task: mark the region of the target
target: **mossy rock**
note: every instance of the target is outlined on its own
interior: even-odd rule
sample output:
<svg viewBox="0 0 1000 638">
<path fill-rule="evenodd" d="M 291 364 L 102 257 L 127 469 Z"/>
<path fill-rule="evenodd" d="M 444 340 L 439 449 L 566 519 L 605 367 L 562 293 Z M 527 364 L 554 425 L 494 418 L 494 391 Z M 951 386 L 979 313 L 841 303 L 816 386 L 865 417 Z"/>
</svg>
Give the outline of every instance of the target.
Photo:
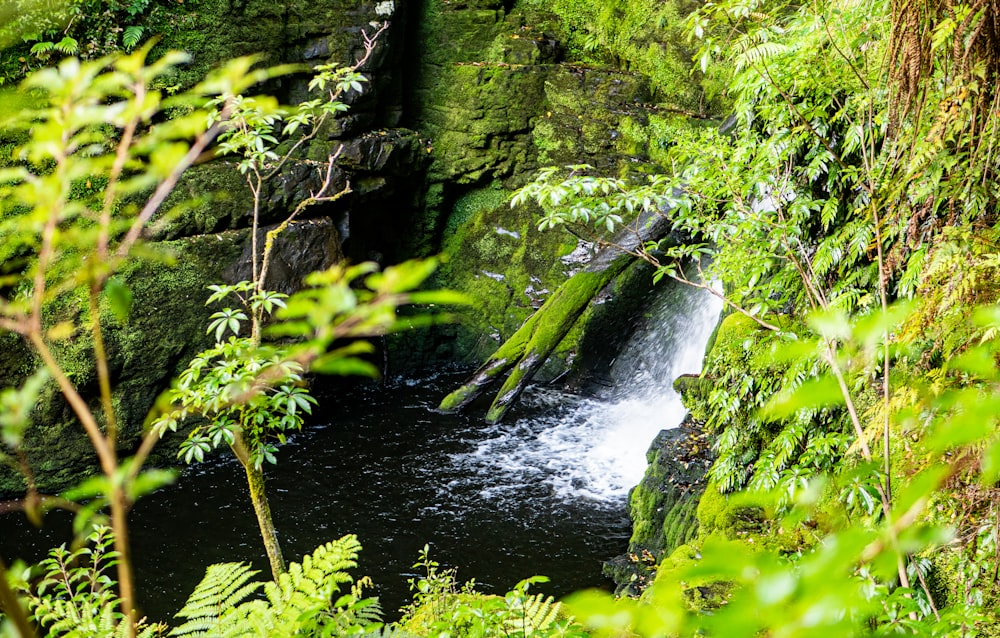
<svg viewBox="0 0 1000 638">
<path fill-rule="evenodd" d="M 238 172 L 235 162 L 220 160 L 191 168 L 182 177 L 177 186 L 165 202 L 158 223 L 160 227 L 157 238 L 163 240 L 171 240 L 189 236 L 220 232 L 250 226 L 253 209 L 253 197 L 244 177 Z"/>
<path fill-rule="evenodd" d="M 724 604 L 733 587 L 731 583 L 701 578 L 685 582 L 684 594 L 686 604 L 691 610 L 702 613 L 717 609 Z M 696 565 L 701 556 L 698 543 L 680 545 L 668 556 L 663 559 L 656 569 L 655 579 L 673 577 L 675 573 L 684 571 Z"/>
<path fill-rule="evenodd" d="M 774 516 L 774 500 L 767 495 L 741 491 L 724 495 L 713 482 L 709 482 L 699 500 L 696 513 L 699 527 L 699 537 L 716 536 L 729 540 L 754 539 L 757 546 L 785 546 L 789 539 L 781 539 L 782 528 Z M 799 546 L 798 540 L 791 543 Z M 760 542 L 766 538 L 768 542 Z"/>
<path fill-rule="evenodd" d="M 445 252 L 449 257 L 436 282 L 441 287 L 457 290 L 466 294 L 473 302 L 469 308 L 459 310 L 460 322 L 446 331 L 448 353 L 458 361 L 477 362 L 488 356 L 524 322 L 567 277 L 566 267 L 559 259 L 575 249 L 576 241 L 562 233 L 537 233 L 533 215 L 524 209 L 511 210 L 507 202 L 509 194 L 498 182 L 490 186 L 469 191 L 457 200 L 444 230 Z M 557 356 L 566 357 L 568 345 Z"/>
<path fill-rule="evenodd" d="M 681 397 L 684 407 L 688 409 L 692 419 L 703 424 L 707 417 L 708 401 L 712 388 L 712 384 L 710 380 L 700 375 L 686 374 L 674 379 L 673 388 Z"/>
<path fill-rule="evenodd" d="M 192 85 L 212 69 L 233 58 L 246 55 L 258 55 L 265 65 L 311 61 L 315 64 L 329 60 L 346 63 L 353 59 L 359 45 L 358 30 L 374 21 L 392 18 L 376 11 L 377 0 L 285 0 L 277 3 L 264 0 L 201 0 L 173 9 L 174 16 L 157 50 L 175 49 L 187 52 L 192 58 L 191 63 L 177 74 L 175 81 L 183 87 Z M 290 88 L 290 82 L 287 78 L 274 86 Z"/>
<path fill-rule="evenodd" d="M 682 427 L 661 431 L 651 445 L 647 453 L 649 465 L 642 481 L 631 492 L 629 498 L 629 510 L 633 523 L 633 531 L 629 547 L 632 552 L 645 549 L 658 558 L 696 537 L 699 523 L 694 513 L 705 486 L 705 475 L 711 464 L 711 447 L 704 433 L 687 421 Z"/>
<path fill-rule="evenodd" d="M 102 304 L 101 313 L 112 378 L 113 397 L 119 423 L 120 443 L 126 450 L 140 435 L 143 421 L 158 394 L 191 357 L 210 343 L 204 328 L 212 311 L 204 306 L 208 285 L 222 281 L 222 271 L 239 257 L 245 235 L 236 233 L 160 243 L 154 246 L 160 257 L 140 257 L 127 262 L 117 276 L 133 292 L 132 312 L 124 325 L 112 317 L 111 309 Z M 50 386 L 38 404 L 25 443 L 25 450 L 41 489 L 62 489 L 93 468 L 93 451 L 74 415 L 54 386 Z M 98 414 L 97 381 L 93 357 L 93 343 L 89 331 L 80 329 L 70 338 L 53 344 L 53 352 L 68 376 L 88 400 L 93 410 Z M 55 321 L 72 320 L 81 323 L 85 320 L 85 298 L 82 290 L 63 296 L 47 305 L 45 313 Z M 0 475 L 0 492 L 18 491 L 25 486 L 13 473 L 5 472 Z"/>
<path fill-rule="evenodd" d="M 117 321 L 106 301 L 102 301 L 100 310 L 112 381 L 112 397 L 118 421 L 120 448 L 126 454 L 141 436 L 143 423 L 157 396 L 197 353 L 212 344 L 205 330 L 213 308 L 206 307 L 207 286 L 237 278 L 240 263 L 249 257 L 245 252 L 247 232 L 231 231 L 148 245 L 144 255 L 127 261 L 116 277 L 132 291 L 132 311 L 124 323 Z M 48 386 L 38 403 L 23 447 L 42 490 L 58 490 L 73 484 L 96 467 L 93 450 L 78 421 L 53 383 Z M 337 232 L 329 220 L 301 222 L 285 234 L 275 247 L 276 262 L 298 261 L 301 268 L 323 268 L 340 257 L 336 248 L 319 249 L 317 244 L 335 242 Z M 100 414 L 92 338 L 89 330 L 80 327 L 71 337 L 51 344 L 55 357 L 96 414 Z M 85 291 L 77 290 L 63 295 L 46 305 L 44 312 L 52 324 L 70 319 L 80 326 L 87 324 Z M 19 374 L 5 379 L 10 384 L 18 383 L 41 364 L 17 339 L 6 335 L 0 343 L 13 349 L 4 351 L 6 366 Z M 0 470 L 0 493 L 24 490 L 23 479 L 7 469 Z M 313 253 L 311 260 L 293 257 L 296 250 Z M 285 279 L 299 282 L 304 272 L 286 274 Z"/>
<path fill-rule="evenodd" d="M 543 111 L 544 85 L 547 72 L 543 67 L 508 67 L 484 65 L 464 64 L 451 67 L 441 74 L 440 84 L 429 87 L 421 102 L 420 130 L 431 138 L 434 149 L 430 180 L 465 184 L 475 184 L 497 177 L 507 176 L 529 160 L 529 145 L 527 136 L 531 129 L 531 120 Z"/>
<path fill-rule="evenodd" d="M 685 0 L 613 0 L 597 3 L 586 0 L 521 0 L 516 7 L 529 15 L 528 21 L 540 30 L 549 31 L 565 43 L 566 58 L 573 61 L 608 64 L 642 74 L 650 79 L 657 99 L 682 108 L 694 110 L 705 107 L 700 75 L 690 71 L 692 54 L 683 29 L 684 19 L 695 6 Z"/>
</svg>

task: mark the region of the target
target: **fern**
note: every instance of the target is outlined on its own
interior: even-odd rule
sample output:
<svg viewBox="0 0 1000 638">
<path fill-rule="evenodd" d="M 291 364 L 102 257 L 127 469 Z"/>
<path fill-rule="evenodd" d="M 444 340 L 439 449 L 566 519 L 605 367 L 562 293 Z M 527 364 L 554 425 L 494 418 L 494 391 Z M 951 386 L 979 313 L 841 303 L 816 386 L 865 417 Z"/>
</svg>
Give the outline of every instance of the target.
<svg viewBox="0 0 1000 638">
<path fill-rule="evenodd" d="M 345 570 L 355 567 L 360 545 L 355 536 L 350 535 L 325 544 L 303 559 L 301 563 L 292 563 L 286 573 L 280 575 L 277 582 L 263 583 L 265 599 L 243 601 L 262 586 L 261 582 L 248 582 L 257 573 L 244 564 L 231 563 L 211 566 L 177 617 L 187 621 L 170 632 L 170 636 L 210 636 L 229 637 L 258 636 L 265 638 L 300 635 L 322 635 L 374 631 L 378 626 L 382 612 L 376 599 L 362 599 L 362 589 L 372 583 L 366 578 L 354 583 L 349 592 L 334 601 L 333 597 L 343 584 L 353 582 Z"/>
<path fill-rule="evenodd" d="M 232 609 L 261 587 L 261 582 L 247 582 L 258 573 L 242 563 L 224 563 L 209 566 L 205 575 L 176 617 L 187 620 L 168 634 L 174 636 L 209 635 L 211 630 L 218 626 L 220 618 L 226 611 Z"/>
<path fill-rule="evenodd" d="M 76 39 L 69 36 L 65 36 L 57 43 L 53 47 L 58 51 L 66 55 L 73 55 L 77 53 L 79 49 L 79 45 Z"/>
<path fill-rule="evenodd" d="M 123 36 L 123 46 L 126 51 L 131 51 L 140 41 L 144 34 L 144 27 L 135 25 L 126 27 Z"/>
<path fill-rule="evenodd" d="M 513 593 L 521 595 L 507 595 L 507 604 L 508 616 L 505 620 L 505 628 L 508 632 L 526 636 L 544 631 L 553 625 L 558 617 L 561 605 L 551 596 L 546 597 L 542 594 L 528 595 L 518 586 Z"/>
<path fill-rule="evenodd" d="M 43 41 L 35 43 L 30 49 L 30 53 L 37 56 L 42 56 L 51 52 L 55 47 L 55 43 L 47 41 Z"/>
<path fill-rule="evenodd" d="M 742 70 L 747 67 L 761 62 L 765 62 L 770 59 L 787 52 L 789 50 L 787 46 L 776 42 L 762 42 L 744 50 L 741 55 L 736 57 L 735 63 L 738 70 Z"/>
</svg>

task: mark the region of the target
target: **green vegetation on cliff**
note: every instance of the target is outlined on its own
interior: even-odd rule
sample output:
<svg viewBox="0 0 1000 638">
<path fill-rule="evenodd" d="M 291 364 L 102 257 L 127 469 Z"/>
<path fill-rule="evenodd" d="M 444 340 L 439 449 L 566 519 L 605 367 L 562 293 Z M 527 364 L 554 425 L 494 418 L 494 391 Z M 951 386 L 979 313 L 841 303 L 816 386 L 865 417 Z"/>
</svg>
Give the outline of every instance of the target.
<svg viewBox="0 0 1000 638">
<path fill-rule="evenodd" d="M 977 528 L 992 515 L 997 468 L 996 327 L 996 229 L 996 80 L 1000 63 L 992 8 L 964 7 L 953 15 L 920 5 L 838 3 L 831 8 L 729 2 L 706 4 L 686 20 L 703 68 L 726 85 L 734 106 L 731 130 L 681 131 L 667 152 L 675 172 L 651 197 L 669 205 L 672 227 L 691 238 L 680 246 L 656 242 L 632 249 L 665 276 L 697 285 L 715 279 L 724 287 L 729 315 L 718 330 L 701 380 L 685 383 L 691 410 L 714 441 L 715 460 L 698 507 L 698 537 L 662 563 L 647 601 L 622 617 L 669 634 L 865 635 L 897 631 L 928 635 L 995 635 L 988 611 L 1000 592 L 981 578 L 989 566 Z M 613 223 L 627 197 L 614 188 L 598 192 L 604 178 L 575 165 L 561 182 L 548 170 L 522 192 L 546 208 L 539 226 L 567 225 L 582 233 Z M 636 529 L 655 540 L 660 519 L 649 513 L 645 489 L 635 490 Z M 608 603 L 590 599 L 597 625 L 619 630 Z"/>
</svg>

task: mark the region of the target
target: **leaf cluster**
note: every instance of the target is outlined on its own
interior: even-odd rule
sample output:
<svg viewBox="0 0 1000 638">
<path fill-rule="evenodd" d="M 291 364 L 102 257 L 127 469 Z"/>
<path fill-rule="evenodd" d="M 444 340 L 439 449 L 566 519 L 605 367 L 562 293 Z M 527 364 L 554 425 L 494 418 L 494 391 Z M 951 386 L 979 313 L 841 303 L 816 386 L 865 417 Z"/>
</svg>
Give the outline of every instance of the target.
<svg viewBox="0 0 1000 638">
<path fill-rule="evenodd" d="M 208 420 L 193 427 L 179 449 L 178 456 L 188 462 L 203 461 L 207 453 L 221 445 L 236 445 L 237 435 L 248 449 L 249 462 L 259 469 L 264 462 L 276 463 L 277 444 L 283 443 L 287 434 L 299 430 L 316 401 L 303 386 L 303 366 L 272 347 L 262 346 L 253 338 L 239 335 L 248 314 L 228 307 L 211 315 L 208 333 L 215 333 L 217 344 L 197 355 L 181 373 L 172 389 L 166 393 L 165 400 L 177 406 L 159 417 L 153 428 L 176 431 L 179 424 L 194 416 Z M 267 317 L 276 309 L 285 307 L 285 295 L 271 291 L 257 292 L 253 282 L 244 281 L 233 285 L 213 285 L 206 305 L 234 296 L 250 311 L 263 311 Z"/>
<path fill-rule="evenodd" d="M 403 630 L 417 635 L 458 636 L 469 638 L 505 637 L 512 638 L 567 636 L 579 638 L 585 635 L 572 618 L 566 616 L 561 605 L 550 596 L 527 593 L 532 585 L 547 582 L 548 578 L 536 576 L 523 580 L 503 596 L 485 596 L 476 592 L 474 580 L 458 585 L 456 569 L 442 569 L 439 563 L 429 558 L 429 546 L 424 546 L 415 567 L 423 570 L 423 576 L 409 581 L 414 600 L 404 611 L 404 615 L 398 624 Z"/>
<path fill-rule="evenodd" d="M 380 627 L 380 610 L 376 599 L 363 598 L 363 588 L 371 584 L 366 578 L 354 583 L 347 592 L 335 597 L 343 585 L 354 582 L 345 570 L 356 567 L 357 555 L 361 548 L 355 536 L 349 535 L 319 547 L 299 563 L 294 563 L 274 582 L 259 583 L 251 580 L 256 573 L 244 564 L 230 563 L 209 566 L 205 576 L 176 616 L 185 621 L 170 632 L 169 636 L 258 636 L 265 637 L 296 636 L 339 636 L 373 631 Z M 248 598 L 263 586 L 264 598 Z"/>
<path fill-rule="evenodd" d="M 50 550 L 49 555 L 36 568 L 26 571 L 23 578 L 16 583 L 17 589 L 23 594 L 34 622 L 50 637 L 60 636 L 70 638 L 120 638 L 126 635 L 126 624 L 119 608 L 120 603 L 115 590 L 115 583 L 110 574 L 120 557 L 112 547 L 114 539 L 108 527 L 98 527 L 87 537 L 87 544 L 76 550 L 69 550 L 64 545 Z M 139 628 L 138 636 L 145 638 L 161 634 L 166 627 L 154 624 Z"/>
</svg>

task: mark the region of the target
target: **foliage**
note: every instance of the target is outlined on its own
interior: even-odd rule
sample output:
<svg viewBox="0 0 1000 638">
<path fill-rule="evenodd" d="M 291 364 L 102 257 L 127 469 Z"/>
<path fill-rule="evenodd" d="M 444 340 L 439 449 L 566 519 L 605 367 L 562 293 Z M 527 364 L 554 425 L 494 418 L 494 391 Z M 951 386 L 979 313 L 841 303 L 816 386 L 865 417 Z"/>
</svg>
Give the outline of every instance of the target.
<svg viewBox="0 0 1000 638">
<path fill-rule="evenodd" d="M 229 563 L 210 566 L 205 575 L 176 617 L 186 621 L 171 631 L 170 636 L 259 636 L 263 637 L 305 635 L 316 636 L 344 635 L 373 631 L 379 627 L 380 610 L 376 599 L 362 598 L 362 588 L 371 584 L 366 578 L 353 584 L 349 592 L 334 598 L 341 586 L 353 582 L 345 570 L 355 567 L 360 545 L 353 534 L 321 546 L 299 563 L 292 563 L 276 582 L 261 583 L 249 581 L 256 573 L 243 564 Z M 265 598 L 247 600 L 248 596 L 263 586 Z"/>
<path fill-rule="evenodd" d="M 414 596 L 412 604 L 405 609 L 399 624 L 404 630 L 419 635 L 440 637 L 447 636 L 477 637 L 580 636 L 584 635 L 572 619 L 561 613 L 561 604 L 542 594 L 528 594 L 528 588 L 534 584 L 547 582 L 546 578 L 538 576 L 523 580 L 503 596 L 486 596 L 476 593 L 474 580 L 460 586 L 457 582 L 455 569 L 441 569 L 440 564 L 429 558 L 429 547 L 425 545 L 415 566 L 424 570 L 424 576 L 409 581 Z"/>
<path fill-rule="evenodd" d="M 976 485 L 993 486 L 996 472 L 996 256 L 995 51 L 986 45 L 994 8 L 961 6 L 953 14 L 922 13 L 921 31 L 907 31 L 899 12 L 926 10 L 928 3 L 904 7 L 877 2 L 818 5 L 736 0 L 706 3 L 687 22 L 701 69 L 725 79 L 735 108 L 730 131 L 699 130 L 678 136 L 668 153 L 673 171 L 650 197 L 680 235 L 630 251 L 668 276 L 703 288 L 712 279 L 722 284 L 731 314 L 720 328 L 704 375 L 713 388 L 696 408 L 717 435 L 713 481 L 702 501 L 706 516 L 719 493 L 747 486 L 766 491 L 772 521 L 766 526 L 817 530 L 788 548 L 765 532 L 725 533 L 740 523 L 724 518 L 697 542 L 697 558 L 663 568 L 646 603 L 618 605 L 599 596 L 584 598 L 576 611 L 596 629 L 613 633 L 627 628 L 641 635 L 975 635 L 986 630 L 992 587 L 982 587 L 979 574 L 995 562 L 995 531 L 954 537 L 937 520 L 963 527 L 994 512 L 987 498 L 963 506 L 948 501 L 948 494 L 976 494 Z M 590 234 L 606 233 L 630 192 L 644 193 L 647 186 L 616 182 L 572 168 L 545 170 L 514 199 L 537 202 L 546 212 L 539 225 L 584 224 Z M 879 60 L 919 57 L 920 82 L 908 75 L 914 66 L 886 71 Z M 933 582 L 947 570 L 955 593 L 943 598 Z"/>
<path fill-rule="evenodd" d="M 144 37 L 159 32 L 167 20 L 167 15 L 176 9 L 166 4 L 151 0 L 72 0 L 56 3 L 33 0 L 5 0 L 0 6 L 0 15 L 3 19 L 0 28 L 0 49 L 9 49 L 3 55 L 13 59 L 20 57 L 20 63 L 17 67 L 6 65 L 5 73 L 0 76 L 0 83 L 22 79 L 26 71 L 39 69 L 67 56 L 78 56 L 86 59 L 97 58 L 119 51 L 130 52 L 141 43 Z"/>
<path fill-rule="evenodd" d="M 114 318 L 100 309 L 110 305 L 120 317 L 128 314 L 128 288 L 112 278 L 142 243 L 142 231 L 155 215 L 169 215 L 159 208 L 179 178 L 216 136 L 220 128 L 210 126 L 203 106 L 208 96 L 242 90 L 268 75 L 251 69 L 249 58 L 234 61 L 188 91 L 170 96 L 150 87 L 184 61 L 184 55 L 171 53 L 147 65 L 148 47 L 126 56 L 86 61 L 71 59 L 32 75 L 22 84 L 35 106 L 10 115 L 5 124 L 22 140 L 13 151 L 14 164 L 0 171 L 0 232 L 4 237 L 0 328 L 21 336 L 31 346 L 82 427 L 94 449 L 103 472 L 66 496 L 83 502 L 69 505 L 78 512 L 78 533 L 87 529 L 86 520 L 107 505 L 114 537 L 122 613 L 130 620 L 123 625 L 130 636 L 134 626 L 134 593 L 127 542 L 126 511 L 136 498 L 170 481 L 169 472 L 142 473 L 142 467 L 152 448 L 153 438 L 148 435 L 132 459 L 119 459 L 118 425 L 103 330 Z M 57 353 L 71 338 L 87 335 L 96 369 L 98 400 L 89 405 Z M 27 471 L 31 515 L 37 517 L 39 503 L 21 447 L 24 419 L 3 419 L 3 440 L 19 467 Z M 5 406 L 27 415 L 39 389 L 35 377 L 18 392 L 5 392 Z M 54 307 L 71 295 L 83 300 L 79 313 L 56 320 L 51 316 Z M 186 114 L 162 120 L 164 110 L 183 105 Z"/>
<path fill-rule="evenodd" d="M 167 395 L 168 400 L 179 407 L 161 416 L 155 427 L 174 429 L 190 415 L 208 418 L 208 423 L 194 425 L 177 454 L 187 462 L 203 461 L 207 452 L 223 444 L 234 445 L 238 431 L 249 451 L 249 462 L 259 469 L 264 461 L 276 463 L 276 448 L 272 442 L 283 443 L 287 432 L 298 431 L 316 400 L 301 386 L 303 367 L 295 361 L 283 360 L 278 353 L 268 348 L 260 348 L 250 337 L 240 337 L 240 329 L 248 315 L 240 311 L 226 308 L 213 315 L 208 331 L 215 333 L 216 345 L 196 356 L 178 377 L 176 385 Z M 284 295 L 272 292 L 256 293 L 252 282 L 241 282 L 235 285 L 215 285 L 207 303 L 221 300 L 230 295 L 249 295 L 245 300 L 247 307 L 255 309 L 259 305 L 267 317 L 276 308 L 285 306 Z M 268 381 L 263 385 L 258 381 L 262 378 Z"/>
<path fill-rule="evenodd" d="M 119 638 L 126 635 L 127 628 L 114 587 L 114 581 L 109 575 L 120 556 L 112 549 L 113 539 L 110 528 L 98 526 L 87 539 L 88 544 L 72 552 L 63 545 L 49 551 L 49 556 L 37 566 L 40 575 L 36 576 L 29 572 L 17 584 L 17 588 L 24 596 L 34 622 L 50 637 L 63 636 L 69 638 Z M 139 628 L 139 637 L 160 636 L 165 629 L 163 625 L 147 625 Z"/>
<path fill-rule="evenodd" d="M 378 36 L 388 27 L 386 22 L 371 37 L 363 29 L 364 53 L 352 68 L 321 64 L 308 87 L 327 93 L 327 98 L 303 102 L 290 113 L 278 108 L 273 98 L 224 95 L 208 103 L 214 109 L 209 122 L 222 127 L 218 148 L 221 154 L 240 154 L 243 158 L 237 165 L 253 196 L 251 234 L 252 280 L 226 286 L 212 286 L 208 304 L 236 295 L 243 309 L 226 308 L 211 315 L 208 333 L 215 333 L 216 346 L 196 356 L 164 399 L 176 406 L 158 418 L 153 429 L 161 433 L 193 417 L 208 421 L 191 429 L 178 454 L 188 462 L 203 460 L 207 451 L 227 443 L 246 472 L 250 495 L 274 577 L 278 579 L 286 569 L 264 486 L 263 462 L 276 463 L 277 444 L 284 443 L 287 432 L 298 430 L 315 401 L 302 386 L 304 367 L 312 362 L 314 370 L 329 373 L 378 375 L 373 366 L 355 355 L 371 353 L 372 347 L 362 340 L 324 354 L 335 339 L 383 335 L 393 325 L 397 306 L 410 301 L 404 293 L 421 284 L 435 267 L 435 262 L 411 263 L 368 276 L 369 282 L 382 281 L 393 294 L 365 308 L 353 292 L 341 293 L 339 301 L 354 300 L 350 306 L 328 303 L 327 328 L 337 328 L 325 337 L 313 333 L 319 324 L 312 309 L 307 317 L 295 316 L 294 309 L 301 299 L 293 298 L 286 307 L 286 295 L 265 289 L 275 240 L 304 209 L 319 202 L 336 200 L 350 192 L 349 185 L 330 196 L 334 167 L 342 147 L 329 156 L 326 163 L 308 162 L 318 170 L 323 185 L 295 206 L 285 221 L 268 231 L 262 249 L 258 247 L 258 231 L 264 190 L 301 146 L 317 135 L 326 120 L 348 110 L 339 97 L 351 91 L 360 92 L 365 79 L 358 71 L 373 53 Z M 287 310 L 295 320 L 270 328 L 308 343 L 294 356 L 287 347 L 262 346 L 263 327 L 276 309 Z M 325 280 L 329 293 L 333 287 L 348 288 L 355 277 L 372 272 L 372 263 L 351 269 L 340 269 Z M 284 156 L 277 155 L 278 127 L 283 116 L 288 118 L 281 135 L 299 135 Z M 372 311 L 385 315 L 364 326 L 349 326 L 350 321 L 363 322 Z M 240 337 L 242 322 L 250 323 L 250 335 Z M 317 288 L 308 288 L 297 297 L 310 298 Z M 397 274 L 407 281 L 391 282 Z M 306 285 L 317 286 L 315 275 Z"/>
<path fill-rule="evenodd" d="M 566 44 L 573 59 L 585 62 L 601 62 L 641 73 L 650 79 L 661 100 L 690 109 L 703 109 L 707 107 L 698 89 L 696 78 L 691 79 L 686 62 L 690 54 L 682 32 L 683 16 L 689 9 L 688 3 L 681 1 L 659 2 L 651 0 L 612 0 L 596 3 L 585 0 L 557 0 L 553 2 L 530 1 L 524 3 L 529 9 L 545 14 L 554 14 L 557 18 L 551 26 Z"/>
<path fill-rule="evenodd" d="M 229 307 L 215 314 L 209 329 L 220 338 L 231 332 L 229 337 L 195 357 L 164 398 L 176 407 L 161 414 L 154 425 L 161 431 L 176 430 L 180 423 L 191 417 L 206 417 L 208 422 L 194 426 L 178 454 L 188 462 L 203 460 L 206 452 L 223 444 L 232 445 L 239 431 L 255 468 L 276 461 L 274 443 L 283 443 L 287 432 L 298 430 L 316 402 L 301 385 L 304 368 L 327 374 L 378 376 L 378 369 L 362 357 L 374 351 L 369 342 L 355 340 L 407 329 L 443 317 L 397 316 L 397 309 L 403 304 L 443 304 L 463 302 L 461 297 L 446 291 L 415 292 L 435 270 L 438 261 L 431 258 L 388 267 L 379 273 L 376 263 L 338 266 L 306 276 L 304 288 L 290 297 L 274 292 L 255 293 L 252 282 L 214 286 L 208 304 L 235 294 L 251 313 L 276 314 L 278 320 L 265 328 L 265 335 L 297 341 L 282 346 L 262 345 L 241 333 L 247 315 Z M 354 341 L 334 349 L 334 343 L 341 339 Z"/>
<path fill-rule="evenodd" d="M 14 151 L 14 163 L 0 171 L 0 228 L 4 236 L 0 305 L 0 328 L 22 336 L 45 366 L 20 389 L 3 391 L 2 444 L 11 451 L 3 457 L 25 471 L 30 492 L 23 505 L 34 520 L 46 507 L 65 507 L 78 513 L 75 530 L 82 534 L 98 516 L 112 525 L 118 595 L 110 598 L 95 593 L 94 610 L 119 606 L 118 616 L 94 616 L 103 626 L 133 637 L 141 627 L 135 615 L 135 591 L 128 548 L 127 512 L 136 499 L 172 480 L 172 472 L 141 470 L 162 431 L 196 408 L 224 414 L 210 434 L 215 444 L 231 439 L 239 445 L 244 429 L 227 425 L 222 405 L 203 394 L 185 409 L 160 405 L 169 415 L 145 434 L 133 457 L 121 460 L 118 416 L 111 392 L 112 374 L 103 335 L 107 322 L 127 320 L 132 306 L 131 290 L 115 276 L 140 249 L 148 226 L 171 218 L 161 206 L 183 173 L 229 125 L 226 96 L 236 96 L 280 71 L 252 70 L 252 58 L 234 60 L 188 91 L 174 94 L 153 88 L 186 58 L 173 52 L 147 65 L 148 46 L 130 55 L 87 61 L 71 59 L 31 76 L 23 85 L 37 106 L 15 114 L 8 123 L 23 141 Z M 262 443 L 248 468 L 256 469 L 270 454 L 267 425 L 283 431 L 297 427 L 312 401 L 295 383 L 307 367 L 346 374 L 372 368 L 356 356 L 370 351 L 366 344 L 354 343 L 329 351 L 336 339 L 369 337 L 422 322 L 398 317 L 395 309 L 406 303 L 453 303 L 455 295 L 414 292 L 437 266 L 435 260 L 405 264 L 378 272 L 374 265 L 338 266 L 309 278 L 306 289 L 289 300 L 273 330 L 286 346 L 270 349 L 261 345 L 262 317 L 278 309 L 283 297 L 262 290 L 263 275 L 256 282 L 215 289 L 218 298 L 237 292 L 245 294 L 252 317 L 231 308 L 214 316 L 210 332 L 238 334 L 248 317 L 255 328 L 248 342 L 237 334 L 198 361 L 186 379 L 192 387 L 208 379 L 223 400 L 239 404 L 250 417 L 242 426 Z M 61 391 L 96 451 L 102 472 L 58 498 L 39 498 L 21 448 L 31 407 L 47 377 Z M 78 336 L 87 336 L 80 347 L 86 365 L 96 365 L 98 400 L 90 403 L 58 356 L 60 346 Z M 33 633 L 0 566 L 0 597 L 12 623 L 26 636 Z M 309 563 L 290 576 L 287 587 L 320 590 Z M 57 323 L 49 313 L 68 297 L 83 301 L 78 311 Z M 360 79 L 336 70 L 345 86 L 354 90 Z M 293 605 L 276 590 L 272 602 Z M 370 616 L 355 607 L 357 622 Z M 198 437 L 190 450 L 205 450 Z M 57 613 L 77 613 L 61 604 Z M 250 491 L 263 494 L 261 480 Z M 350 286 L 364 283 L 368 288 L 356 291 Z M 268 376 L 280 371 L 274 386 Z M 113 583 L 100 581 L 109 593 Z M 332 554 L 314 560 L 335 560 Z"/>
</svg>

